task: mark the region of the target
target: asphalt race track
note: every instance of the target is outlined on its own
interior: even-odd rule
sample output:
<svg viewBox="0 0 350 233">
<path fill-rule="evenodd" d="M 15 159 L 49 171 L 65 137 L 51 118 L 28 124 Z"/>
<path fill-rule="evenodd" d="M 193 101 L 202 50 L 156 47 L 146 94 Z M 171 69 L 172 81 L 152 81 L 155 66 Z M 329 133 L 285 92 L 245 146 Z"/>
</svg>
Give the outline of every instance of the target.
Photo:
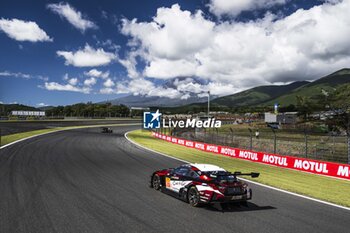
<svg viewBox="0 0 350 233">
<path fill-rule="evenodd" d="M 55 128 L 58 127 L 79 126 L 94 125 L 119 124 L 136 123 L 141 123 L 141 119 L 127 119 L 118 119 L 114 120 L 112 119 L 104 120 L 106 119 L 92 120 L 50 120 L 42 121 L 38 120 L 28 121 L 0 121 L 0 136 L 4 136 L 12 134 L 26 132 L 35 130 Z"/>
<path fill-rule="evenodd" d="M 233 206 L 223 211 L 215 207 L 192 208 L 186 203 L 148 187 L 151 172 L 157 169 L 180 165 L 179 161 L 143 150 L 128 142 L 124 137 L 124 132 L 137 128 L 137 126 L 114 127 L 114 134 L 101 134 L 98 128 L 82 129 L 58 132 L 33 138 L 10 146 L 0 150 L 0 232 L 19 232 L 32 233 L 46 232 L 174 232 L 270 232 L 333 232 L 344 233 L 350 230 L 350 211 L 322 204 L 259 186 L 251 185 L 254 190 L 253 200 L 248 207 Z"/>
</svg>

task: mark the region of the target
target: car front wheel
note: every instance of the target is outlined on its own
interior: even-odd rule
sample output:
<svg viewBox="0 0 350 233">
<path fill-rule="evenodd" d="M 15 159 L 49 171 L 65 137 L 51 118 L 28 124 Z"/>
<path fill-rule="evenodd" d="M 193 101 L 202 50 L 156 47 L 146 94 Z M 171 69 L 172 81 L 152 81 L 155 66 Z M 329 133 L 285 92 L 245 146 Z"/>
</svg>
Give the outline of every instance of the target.
<svg viewBox="0 0 350 233">
<path fill-rule="evenodd" d="M 152 181 L 152 185 L 155 190 L 159 190 L 161 186 L 160 178 L 159 175 L 155 174 L 154 176 L 153 174 Z"/>
</svg>

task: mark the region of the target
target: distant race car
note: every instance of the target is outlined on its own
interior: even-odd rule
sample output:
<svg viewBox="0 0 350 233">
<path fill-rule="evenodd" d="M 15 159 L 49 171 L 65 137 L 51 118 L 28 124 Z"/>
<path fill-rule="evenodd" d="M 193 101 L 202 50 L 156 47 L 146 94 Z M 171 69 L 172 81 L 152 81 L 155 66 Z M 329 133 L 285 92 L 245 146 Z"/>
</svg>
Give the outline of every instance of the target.
<svg viewBox="0 0 350 233">
<path fill-rule="evenodd" d="M 237 172 L 231 173 L 220 167 L 208 164 L 186 164 L 178 167 L 161 170 L 154 172 L 151 177 L 151 184 L 150 186 L 156 190 L 169 191 L 169 194 L 173 194 L 174 196 L 187 202 L 192 206 L 196 207 L 204 204 L 237 202 L 244 205 L 247 205 L 247 200 L 252 199 L 252 191 L 248 186 L 248 184 L 237 179 L 238 176 L 250 176 L 254 178 L 259 176 L 259 173 L 251 172 L 253 173 L 245 173 Z"/>
<path fill-rule="evenodd" d="M 107 127 L 102 127 L 101 130 L 102 133 L 113 133 L 113 130 L 111 128 Z"/>
</svg>

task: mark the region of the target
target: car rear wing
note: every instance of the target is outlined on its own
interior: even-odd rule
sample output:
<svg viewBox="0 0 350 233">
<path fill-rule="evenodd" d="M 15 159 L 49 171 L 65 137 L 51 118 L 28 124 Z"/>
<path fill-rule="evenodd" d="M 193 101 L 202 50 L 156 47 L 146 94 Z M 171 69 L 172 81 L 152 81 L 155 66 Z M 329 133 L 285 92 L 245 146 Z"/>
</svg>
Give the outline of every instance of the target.
<svg viewBox="0 0 350 233">
<path fill-rule="evenodd" d="M 255 178 L 259 177 L 260 173 L 254 172 L 248 173 L 244 173 L 237 171 L 231 174 L 237 177 L 238 176 L 252 176 L 250 177 Z"/>
</svg>

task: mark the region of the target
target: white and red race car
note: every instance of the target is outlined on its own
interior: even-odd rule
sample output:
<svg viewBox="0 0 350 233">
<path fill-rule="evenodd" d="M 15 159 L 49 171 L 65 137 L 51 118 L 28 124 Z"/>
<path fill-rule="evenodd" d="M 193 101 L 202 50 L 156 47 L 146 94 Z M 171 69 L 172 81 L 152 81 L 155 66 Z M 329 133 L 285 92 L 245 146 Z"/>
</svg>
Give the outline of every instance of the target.
<svg viewBox="0 0 350 233">
<path fill-rule="evenodd" d="M 247 175 L 253 178 L 258 177 L 259 173 L 254 172 L 250 173 L 245 173 L 237 172 L 231 173 L 222 168 L 215 165 L 207 164 L 185 164 L 175 168 L 171 168 L 155 171 L 151 177 L 151 186 L 156 190 L 161 190 L 165 192 L 168 192 L 196 207 L 202 204 L 239 202 L 246 205 L 246 202 L 252 198 L 252 191 L 248 186 L 248 184 L 238 179 L 237 176 Z"/>
</svg>

